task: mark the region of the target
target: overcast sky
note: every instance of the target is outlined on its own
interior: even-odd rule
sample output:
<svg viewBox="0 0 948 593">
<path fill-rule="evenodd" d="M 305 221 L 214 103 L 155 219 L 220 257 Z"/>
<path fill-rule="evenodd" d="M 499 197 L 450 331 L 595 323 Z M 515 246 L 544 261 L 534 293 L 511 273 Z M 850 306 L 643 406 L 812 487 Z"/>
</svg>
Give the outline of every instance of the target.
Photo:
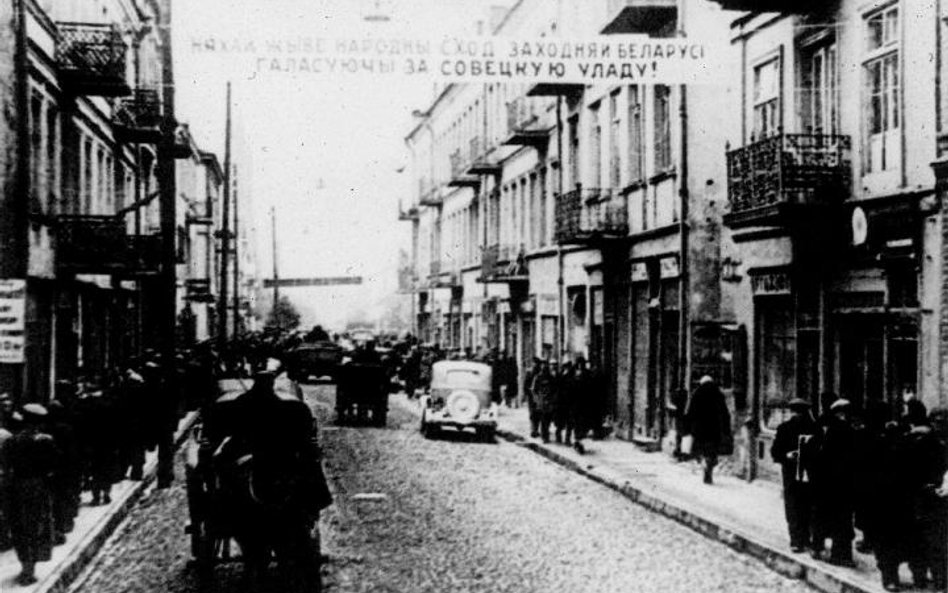
<svg viewBox="0 0 948 593">
<path fill-rule="evenodd" d="M 271 274 L 269 207 L 277 206 L 280 277 L 362 275 L 369 284 L 361 288 L 293 289 L 287 292 L 305 312 L 317 315 L 306 320 L 338 325 L 347 310 L 368 309 L 383 296 L 395 289 L 398 247 L 408 247 L 409 227 L 396 219 L 398 200 L 409 200 L 409 180 L 395 171 L 408 161 L 403 139 L 412 122 L 411 109 L 425 107 L 433 93 L 430 84 L 387 80 L 383 85 L 369 78 L 271 76 L 265 80 L 255 77 L 236 59 L 227 60 L 191 50 L 191 39 L 213 36 L 229 39 L 239 35 L 328 31 L 335 36 L 356 36 L 412 30 L 423 36 L 433 33 L 470 32 L 482 6 L 505 3 L 487 0 L 381 0 L 382 10 L 393 18 L 389 23 L 367 23 L 362 17 L 375 11 L 375 0 L 174 0 L 176 107 L 180 120 L 189 123 L 200 146 L 216 152 L 223 161 L 225 85 L 229 78 L 233 83 L 234 115 L 239 124 L 234 151 L 248 150 L 253 164 L 251 187 L 260 265 Z"/>
</svg>

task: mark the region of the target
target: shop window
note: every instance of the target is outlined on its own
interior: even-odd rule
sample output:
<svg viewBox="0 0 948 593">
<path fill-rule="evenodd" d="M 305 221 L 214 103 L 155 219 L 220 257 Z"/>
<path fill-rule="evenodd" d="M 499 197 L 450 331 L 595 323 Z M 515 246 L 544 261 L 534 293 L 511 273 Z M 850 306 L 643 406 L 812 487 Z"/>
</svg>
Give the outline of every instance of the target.
<svg viewBox="0 0 948 593">
<path fill-rule="evenodd" d="M 775 429 L 786 417 L 785 402 L 796 396 L 796 385 L 795 374 L 797 349 L 792 298 L 787 297 L 760 298 L 756 301 L 758 337 L 758 384 L 763 426 L 769 429 Z"/>
</svg>

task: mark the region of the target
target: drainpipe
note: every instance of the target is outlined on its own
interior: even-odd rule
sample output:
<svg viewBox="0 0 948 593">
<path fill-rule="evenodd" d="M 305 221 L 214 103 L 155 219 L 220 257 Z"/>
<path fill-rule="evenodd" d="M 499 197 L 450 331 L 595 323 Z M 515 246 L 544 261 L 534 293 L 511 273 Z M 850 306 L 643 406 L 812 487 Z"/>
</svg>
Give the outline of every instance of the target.
<svg viewBox="0 0 948 593">
<path fill-rule="evenodd" d="M 690 297 L 689 219 L 690 213 L 688 128 L 687 85 L 681 84 L 679 110 L 681 131 L 680 144 L 681 148 L 680 161 L 681 179 L 679 191 L 680 205 L 679 236 L 679 321 L 678 358 L 678 388 L 689 390 L 690 364 L 688 348 L 690 333 Z M 679 2 L 679 35 L 684 35 L 684 2 Z M 661 414 L 661 430 L 664 434 L 665 414 Z"/>
<path fill-rule="evenodd" d="M 564 256 L 562 246 L 557 242 L 558 277 L 557 281 L 558 293 L 558 328 L 556 361 L 561 362 L 565 348 L 565 331 L 566 327 L 564 301 Z M 558 172 L 560 194 L 563 190 L 563 177 L 564 163 L 562 147 L 563 128 L 562 123 L 562 96 L 557 95 L 557 120 L 556 127 L 558 154 L 560 165 Z"/>
</svg>

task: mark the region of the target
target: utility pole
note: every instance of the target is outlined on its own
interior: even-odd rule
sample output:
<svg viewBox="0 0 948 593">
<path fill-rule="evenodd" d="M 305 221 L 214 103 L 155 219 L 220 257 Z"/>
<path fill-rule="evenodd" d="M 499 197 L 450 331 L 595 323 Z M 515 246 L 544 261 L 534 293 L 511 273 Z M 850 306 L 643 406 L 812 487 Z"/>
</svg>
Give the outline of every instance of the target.
<svg viewBox="0 0 948 593">
<path fill-rule="evenodd" d="M 165 488 L 171 485 L 173 478 L 174 445 L 173 436 L 177 405 L 174 394 L 178 393 L 175 366 L 176 304 L 176 201 L 175 156 L 174 149 L 177 124 L 174 107 L 174 86 L 171 37 L 171 0 L 164 0 L 160 3 L 159 32 L 161 39 L 163 113 L 157 167 L 157 176 L 159 184 L 160 228 L 162 259 L 160 282 L 159 315 L 165 321 L 158 324 L 160 328 L 159 342 L 164 374 L 165 397 L 161 431 L 158 447 L 157 483 L 159 488 Z"/>
<path fill-rule="evenodd" d="M 228 278 L 230 235 L 229 221 L 230 217 L 231 148 L 231 83 L 227 81 L 226 88 L 225 151 L 223 200 L 222 211 L 220 250 L 220 266 L 217 345 L 221 352 L 225 349 L 227 341 L 227 330 L 228 322 L 227 309 L 229 304 L 228 295 Z"/>
<path fill-rule="evenodd" d="M 239 305 L 240 303 L 240 271 L 239 246 L 240 234 L 239 211 L 239 200 L 240 194 L 239 191 L 234 193 L 233 197 L 234 219 L 234 234 L 233 257 L 234 263 L 233 286 L 233 329 L 232 334 L 235 338 L 239 335 L 240 323 Z"/>
</svg>

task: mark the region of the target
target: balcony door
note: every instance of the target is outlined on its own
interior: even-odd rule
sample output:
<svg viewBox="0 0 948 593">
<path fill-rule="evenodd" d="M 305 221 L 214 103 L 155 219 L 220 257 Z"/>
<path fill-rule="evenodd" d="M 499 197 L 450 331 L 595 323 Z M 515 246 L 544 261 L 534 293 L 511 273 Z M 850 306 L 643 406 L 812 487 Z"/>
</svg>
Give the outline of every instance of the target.
<svg viewBox="0 0 948 593">
<path fill-rule="evenodd" d="M 837 46 L 834 38 L 829 38 L 804 46 L 800 53 L 800 85 L 798 91 L 798 97 L 800 113 L 801 132 L 809 134 L 820 134 L 833 135 L 839 133 L 839 103 Z"/>
</svg>

